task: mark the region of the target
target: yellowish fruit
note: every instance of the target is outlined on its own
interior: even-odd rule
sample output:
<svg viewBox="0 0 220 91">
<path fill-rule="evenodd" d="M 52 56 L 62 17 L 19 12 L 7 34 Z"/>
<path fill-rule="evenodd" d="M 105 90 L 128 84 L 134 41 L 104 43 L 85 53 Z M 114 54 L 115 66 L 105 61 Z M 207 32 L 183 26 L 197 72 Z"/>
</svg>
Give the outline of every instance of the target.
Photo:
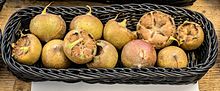
<svg viewBox="0 0 220 91">
<path fill-rule="evenodd" d="M 91 62 L 87 63 L 87 67 L 92 68 L 114 68 L 116 66 L 118 58 L 118 53 L 116 49 L 113 45 L 108 42 L 104 40 L 97 40 L 97 53 L 96 55 Z"/>
<path fill-rule="evenodd" d="M 180 43 L 180 47 L 181 47 L 185 50 L 192 50 L 196 49 L 203 43 L 204 39 L 204 34 L 203 30 L 200 25 L 194 22 L 190 22 L 186 21 L 178 27 L 177 32 L 177 39 Z"/>
<path fill-rule="evenodd" d="M 159 67 L 168 68 L 182 68 L 187 67 L 188 63 L 187 56 L 185 52 L 181 48 L 174 46 L 169 46 L 167 47 L 166 47 L 159 51 L 158 55 L 158 59 L 157 64 Z"/>
<path fill-rule="evenodd" d="M 92 34 L 96 40 L 101 38 L 102 37 L 103 25 L 101 21 L 96 17 L 91 14 L 91 8 L 88 6 L 90 10 L 87 14 L 83 15 L 76 16 L 75 19 L 74 17 L 70 24 L 70 28 L 71 30 L 78 29 L 78 28 L 83 30 L 87 31 L 87 32 Z"/>
<path fill-rule="evenodd" d="M 42 14 L 37 15 L 31 20 L 30 25 L 30 32 L 35 35 L 42 41 L 48 42 L 49 41 L 53 39 L 60 39 L 64 37 L 66 30 L 66 24 L 64 20 L 63 20 L 61 16 L 53 14 L 46 13 L 46 10 L 49 5 L 43 10 Z"/>
<path fill-rule="evenodd" d="M 42 53 L 42 62 L 45 67 L 49 68 L 53 68 L 60 69 L 67 68 L 69 67 L 71 63 L 65 55 L 63 49 L 63 41 L 58 39 L 53 39 L 55 40 L 52 40 L 46 43 L 43 48 Z"/>
<path fill-rule="evenodd" d="M 126 28 L 126 19 L 125 19 L 120 23 L 119 23 L 114 19 L 110 19 L 112 20 L 109 20 L 106 24 L 104 28 L 104 34 L 103 32 L 104 39 L 112 44 L 118 49 L 122 49 L 122 47 L 130 41 L 131 41 L 137 38 L 137 35 L 136 34 L 131 32 L 130 30 Z"/>
<path fill-rule="evenodd" d="M 23 33 L 16 43 L 13 43 L 12 46 L 13 50 L 12 48 L 12 55 L 15 59 L 17 61 L 20 63 L 28 65 L 32 65 L 36 63 L 39 59 L 41 54 L 42 46 L 39 40 L 35 35 L 31 34 L 27 34 L 23 35 Z"/>
</svg>

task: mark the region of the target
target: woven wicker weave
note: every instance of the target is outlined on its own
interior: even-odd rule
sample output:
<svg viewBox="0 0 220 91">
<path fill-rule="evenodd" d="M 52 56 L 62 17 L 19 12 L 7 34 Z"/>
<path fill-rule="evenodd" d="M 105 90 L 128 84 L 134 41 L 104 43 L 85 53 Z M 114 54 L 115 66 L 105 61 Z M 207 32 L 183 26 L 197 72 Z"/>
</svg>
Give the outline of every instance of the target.
<svg viewBox="0 0 220 91">
<path fill-rule="evenodd" d="M 176 26 L 177 26 L 186 20 L 196 22 L 200 24 L 204 30 L 205 35 L 205 39 L 202 45 L 197 50 L 193 51 L 188 51 L 187 55 L 190 61 L 187 68 L 181 69 L 172 69 L 155 67 L 149 68 L 144 68 L 140 69 L 136 68 L 131 69 L 129 68 L 123 68 L 120 64 L 114 69 L 89 69 L 82 65 L 73 65 L 72 68 L 59 70 L 55 69 L 49 69 L 43 68 L 39 59 L 39 62 L 32 66 L 23 65 L 17 62 L 12 58 L 11 53 L 12 49 L 10 45 L 11 43 L 16 41 L 19 37 L 18 29 L 24 30 L 29 28 L 29 24 L 31 19 L 36 15 L 41 13 L 43 7 L 30 7 L 22 9 L 14 13 L 9 19 L 5 28 L 1 44 L 2 56 L 5 63 L 13 74 L 19 78 L 26 81 L 54 81 L 75 82 L 82 81 L 90 83 L 106 83 L 111 84 L 115 83 L 136 84 L 185 84 L 194 83 L 200 79 L 215 63 L 217 55 L 218 47 L 217 39 L 215 31 L 211 22 L 201 14 L 199 13 L 181 8 L 176 8 L 171 6 L 167 6 L 150 4 L 128 4 L 120 5 L 117 4 L 109 6 L 96 6 L 92 7 L 93 15 L 97 16 L 104 24 L 110 19 L 114 18 L 119 12 L 120 14 L 118 18 L 119 21 L 125 18 L 128 19 L 128 28 L 135 31 L 135 26 L 142 15 L 146 12 L 154 10 L 158 10 L 166 13 L 171 15 L 175 18 Z M 68 25 L 72 19 L 74 17 L 81 14 L 84 14 L 88 11 L 86 7 L 71 7 L 56 6 L 52 7 L 49 7 L 48 10 L 49 13 L 57 14 L 62 16 Z"/>
<path fill-rule="evenodd" d="M 181 6 L 191 5 L 197 0 L 84 0 L 87 1 L 94 1 L 104 3 L 118 4 L 122 4 L 135 3 L 140 3 L 138 4 L 145 3 L 160 4 L 166 5 Z"/>
</svg>

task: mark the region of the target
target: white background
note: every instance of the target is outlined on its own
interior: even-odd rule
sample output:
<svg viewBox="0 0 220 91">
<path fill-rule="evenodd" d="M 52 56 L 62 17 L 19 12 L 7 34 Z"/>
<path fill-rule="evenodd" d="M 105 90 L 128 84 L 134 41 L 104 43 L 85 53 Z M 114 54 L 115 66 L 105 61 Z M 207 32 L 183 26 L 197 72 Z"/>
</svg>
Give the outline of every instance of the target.
<svg viewBox="0 0 220 91">
<path fill-rule="evenodd" d="M 198 87 L 198 83 L 194 84 L 184 85 L 137 85 L 131 84 L 133 85 L 119 84 L 114 84 L 110 85 L 106 84 L 88 84 L 83 82 L 73 83 L 68 83 L 52 81 L 48 81 L 46 82 L 32 82 L 32 84 L 31 91 L 199 91 Z"/>
</svg>

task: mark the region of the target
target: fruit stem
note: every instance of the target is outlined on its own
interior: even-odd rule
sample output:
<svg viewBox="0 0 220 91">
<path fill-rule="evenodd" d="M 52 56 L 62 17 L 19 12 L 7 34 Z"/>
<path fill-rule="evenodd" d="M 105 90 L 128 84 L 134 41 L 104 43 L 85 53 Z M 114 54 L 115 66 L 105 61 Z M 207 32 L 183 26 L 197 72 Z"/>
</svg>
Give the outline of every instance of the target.
<svg viewBox="0 0 220 91">
<path fill-rule="evenodd" d="M 127 19 L 124 19 L 123 21 L 118 24 L 122 26 L 125 27 L 126 27 Z"/>
<path fill-rule="evenodd" d="M 89 12 L 85 14 L 88 15 L 92 15 L 91 12 L 92 14 L 92 10 L 90 6 L 88 5 L 85 6 L 89 9 Z"/>
<path fill-rule="evenodd" d="M 46 14 L 47 12 L 47 8 L 54 2 L 52 2 L 48 4 L 44 9 L 41 14 Z"/>
<path fill-rule="evenodd" d="M 28 52 L 29 48 L 30 47 L 22 47 L 19 49 L 25 53 Z"/>
<path fill-rule="evenodd" d="M 182 43 L 183 45 L 183 41 L 182 40 L 178 41 L 177 39 L 172 36 L 170 36 L 168 40 L 169 41 L 176 41 L 178 44 L 179 47 Z"/>
<path fill-rule="evenodd" d="M 83 39 L 84 38 L 81 38 L 67 45 L 68 48 L 71 49 L 77 44 L 81 42 Z"/>
<path fill-rule="evenodd" d="M 119 14 L 117 14 L 114 19 L 115 20 L 118 18 Z"/>
</svg>

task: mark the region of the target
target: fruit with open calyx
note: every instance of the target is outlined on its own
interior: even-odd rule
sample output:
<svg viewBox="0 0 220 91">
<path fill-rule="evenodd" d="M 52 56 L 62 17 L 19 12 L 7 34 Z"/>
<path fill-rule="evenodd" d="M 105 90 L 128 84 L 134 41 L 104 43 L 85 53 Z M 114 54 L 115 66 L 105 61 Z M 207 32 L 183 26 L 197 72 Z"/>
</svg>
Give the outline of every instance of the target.
<svg viewBox="0 0 220 91">
<path fill-rule="evenodd" d="M 176 29 L 174 21 L 174 19 L 169 15 L 159 11 L 152 11 L 143 15 L 140 19 L 137 25 L 137 31 L 140 38 L 142 38 L 153 45 L 156 49 L 160 49 L 170 45 L 171 44 L 173 40 L 170 39 L 170 37 L 175 37 Z"/>
<path fill-rule="evenodd" d="M 30 25 L 30 32 L 35 35 L 42 41 L 43 41 L 47 42 L 53 39 L 60 39 L 64 37 L 66 30 L 66 26 L 65 22 L 60 15 L 50 14 L 46 12 L 47 6 L 48 8 L 51 3 L 45 7 L 41 14 L 37 15 L 31 20 Z"/>
<path fill-rule="evenodd" d="M 87 14 L 83 15 L 76 16 L 75 19 L 74 17 L 70 24 L 70 29 L 73 30 L 79 28 L 83 30 L 87 31 L 87 32 L 92 34 L 96 40 L 101 38 L 102 37 L 103 25 L 102 23 L 98 18 L 91 14 L 92 11 L 90 6 L 86 6 L 89 8 L 89 12 Z"/>
<path fill-rule="evenodd" d="M 203 43 L 204 39 L 204 34 L 203 30 L 200 25 L 194 22 L 185 21 L 185 22 L 178 27 L 177 32 L 177 39 L 180 46 L 181 47 L 185 50 L 192 50 L 196 49 Z"/>
<path fill-rule="evenodd" d="M 91 62 L 87 63 L 87 67 L 92 68 L 114 68 L 116 66 L 118 58 L 118 53 L 116 49 L 113 45 L 108 42 L 104 40 L 97 40 L 97 53 L 96 55 Z"/>
<path fill-rule="evenodd" d="M 97 48 L 96 43 L 92 35 L 85 31 L 80 29 L 74 29 L 76 30 L 72 30 L 67 33 L 64 39 L 64 47 L 63 45 L 64 52 L 69 59 L 73 62 L 77 64 L 84 64 L 90 62 L 92 60 L 96 53 Z"/>
<path fill-rule="evenodd" d="M 17 61 L 20 63 L 28 65 L 32 65 L 36 63 L 39 59 L 41 54 L 42 46 L 39 39 L 34 35 L 32 34 L 21 34 L 21 37 L 14 43 L 12 43 L 12 55 L 15 59 Z"/>
</svg>

